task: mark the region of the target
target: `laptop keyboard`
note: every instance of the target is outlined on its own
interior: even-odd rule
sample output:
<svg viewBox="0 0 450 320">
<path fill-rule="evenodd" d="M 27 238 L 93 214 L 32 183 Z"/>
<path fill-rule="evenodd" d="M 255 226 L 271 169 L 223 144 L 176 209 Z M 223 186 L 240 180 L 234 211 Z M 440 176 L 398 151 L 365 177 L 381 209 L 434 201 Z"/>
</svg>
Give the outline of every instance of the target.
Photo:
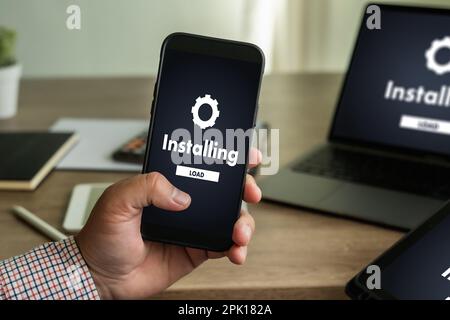
<svg viewBox="0 0 450 320">
<path fill-rule="evenodd" d="M 296 171 L 340 179 L 363 184 L 417 194 L 445 200 L 450 198 L 450 168 L 394 158 L 358 152 L 332 147 L 327 147 L 319 150 L 297 164 L 292 168 Z"/>
</svg>

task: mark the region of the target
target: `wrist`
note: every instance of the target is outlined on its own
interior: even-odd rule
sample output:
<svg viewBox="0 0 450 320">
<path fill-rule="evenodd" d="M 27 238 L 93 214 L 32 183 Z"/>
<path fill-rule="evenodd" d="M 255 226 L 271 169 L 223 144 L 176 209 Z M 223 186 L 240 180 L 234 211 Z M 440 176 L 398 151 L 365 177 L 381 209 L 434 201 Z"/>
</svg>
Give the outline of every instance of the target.
<svg viewBox="0 0 450 320">
<path fill-rule="evenodd" d="M 93 280 L 99 295 L 102 300 L 110 300 L 115 299 L 111 291 L 107 281 L 95 267 L 93 263 L 89 260 L 88 255 L 84 253 L 82 242 L 78 235 L 74 237 L 75 242 L 86 265 Z"/>
<path fill-rule="evenodd" d="M 107 282 L 104 278 L 88 265 L 88 268 L 90 272 L 97 290 L 99 295 L 102 300 L 113 300 L 114 296 Z"/>
</svg>

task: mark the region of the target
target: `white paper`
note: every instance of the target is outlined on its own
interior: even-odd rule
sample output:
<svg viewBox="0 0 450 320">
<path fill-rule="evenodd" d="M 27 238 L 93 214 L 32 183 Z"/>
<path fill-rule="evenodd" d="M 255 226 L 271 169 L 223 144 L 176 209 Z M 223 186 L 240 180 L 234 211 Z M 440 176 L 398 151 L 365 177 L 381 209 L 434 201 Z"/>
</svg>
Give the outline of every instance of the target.
<svg viewBox="0 0 450 320">
<path fill-rule="evenodd" d="M 130 139 L 148 129 L 148 121 L 127 119 L 128 120 L 106 119 L 78 118 L 61 118 L 49 129 L 54 132 L 76 132 L 79 136 L 79 141 L 57 165 L 56 169 L 83 170 L 122 171 L 127 171 L 140 172 L 142 168 L 141 165 L 118 162 L 112 159 L 112 154 Z"/>
</svg>

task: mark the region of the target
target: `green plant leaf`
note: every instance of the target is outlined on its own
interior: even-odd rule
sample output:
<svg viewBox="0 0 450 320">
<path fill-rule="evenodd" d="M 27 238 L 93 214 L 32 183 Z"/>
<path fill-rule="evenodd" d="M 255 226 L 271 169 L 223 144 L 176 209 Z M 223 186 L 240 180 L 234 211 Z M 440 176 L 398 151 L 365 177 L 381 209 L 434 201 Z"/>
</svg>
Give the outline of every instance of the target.
<svg viewBox="0 0 450 320">
<path fill-rule="evenodd" d="M 0 67 L 2 67 L 14 64 L 16 60 L 15 57 L 16 34 L 15 31 L 5 27 L 0 26 Z"/>
</svg>

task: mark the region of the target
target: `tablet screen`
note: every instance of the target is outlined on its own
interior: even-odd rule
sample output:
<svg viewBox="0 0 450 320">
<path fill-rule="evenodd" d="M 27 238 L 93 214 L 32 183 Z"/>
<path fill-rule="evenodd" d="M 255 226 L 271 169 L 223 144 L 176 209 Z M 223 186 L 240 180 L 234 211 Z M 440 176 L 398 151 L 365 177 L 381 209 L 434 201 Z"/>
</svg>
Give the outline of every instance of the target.
<svg viewBox="0 0 450 320">
<path fill-rule="evenodd" d="M 347 291 L 351 296 L 361 298 L 361 288 L 370 298 L 381 299 L 423 300 L 427 299 L 438 300 L 450 300 L 450 203 L 447 203 L 443 208 L 427 221 L 409 234 L 373 262 L 370 266 L 378 266 L 380 271 L 379 278 L 379 288 L 368 289 L 373 272 L 369 272 L 370 268 L 364 269 L 347 287 Z M 351 288 L 353 283 L 360 288 L 355 291 Z"/>
<path fill-rule="evenodd" d="M 381 269 L 381 285 L 382 289 L 399 299 L 432 299 L 441 300 L 450 299 L 450 215 L 447 215 L 442 222 L 433 228 L 418 241 L 412 245 L 387 266 Z"/>
</svg>

